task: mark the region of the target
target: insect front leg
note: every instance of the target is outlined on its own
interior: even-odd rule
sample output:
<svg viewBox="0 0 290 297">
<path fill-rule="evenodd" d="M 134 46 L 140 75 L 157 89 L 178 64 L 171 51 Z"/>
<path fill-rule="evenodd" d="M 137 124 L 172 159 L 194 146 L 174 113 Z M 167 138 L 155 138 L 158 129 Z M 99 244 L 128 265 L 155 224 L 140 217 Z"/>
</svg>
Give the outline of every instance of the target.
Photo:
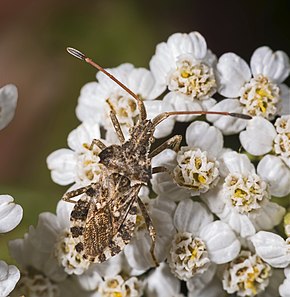
<svg viewBox="0 0 290 297">
<path fill-rule="evenodd" d="M 106 146 L 101 140 L 97 139 L 93 139 L 89 148 L 91 151 L 95 145 L 96 146 L 101 150 L 103 150 L 107 147 Z"/>
<path fill-rule="evenodd" d="M 175 135 L 167 140 L 159 146 L 152 151 L 149 155 L 149 158 L 152 158 L 157 155 L 164 150 L 169 148 L 170 149 L 174 150 L 176 152 L 179 150 L 182 139 L 182 136 L 180 135 Z"/>
<path fill-rule="evenodd" d="M 62 196 L 62 200 L 67 201 L 65 202 L 75 203 L 77 202 L 71 199 L 71 198 L 75 197 L 86 192 L 90 187 L 91 186 L 85 186 L 87 187 L 82 187 L 72 191 L 70 191 L 66 193 Z"/>
<path fill-rule="evenodd" d="M 112 108 L 110 112 L 110 117 L 114 128 L 118 138 L 121 144 L 123 144 L 125 142 L 125 138 L 123 134 L 122 130 L 120 126 L 120 124 L 116 116 L 116 114 L 114 110 Z"/>
<path fill-rule="evenodd" d="M 138 197 L 137 201 L 141 211 L 143 217 L 145 221 L 146 226 L 152 241 L 151 247 L 150 249 L 150 253 L 154 262 L 155 266 L 159 266 L 159 264 L 157 260 L 154 252 L 155 248 L 156 236 L 156 231 L 154 227 L 151 219 L 147 211 L 146 207 L 140 198 Z"/>
</svg>

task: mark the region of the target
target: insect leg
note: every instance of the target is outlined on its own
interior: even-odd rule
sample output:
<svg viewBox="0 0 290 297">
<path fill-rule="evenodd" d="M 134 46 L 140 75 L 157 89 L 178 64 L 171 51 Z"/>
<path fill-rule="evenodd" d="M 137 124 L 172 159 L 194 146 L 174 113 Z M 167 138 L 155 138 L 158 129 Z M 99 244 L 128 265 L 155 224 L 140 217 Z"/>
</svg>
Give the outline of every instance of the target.
<svg viewBox="0 0 290 297">
<path fill-rule="evenodd" d="M 149 155 L 149 158 L 151 158 L 155 156 L 164 150 L 168 148 L 169 148 L 175 151 L 176 152 L 179 150 L 180 144 L 182 140 L 182 136 L 180 135 L 176 135 L 171 138 L 167 140 L 159 146 L 152 151 Z"/>
<path fill-rule="evenodd" d="M 140 198 L 138 196 L 138 200 L 137 201 L 145 221 L 146 226 L 152 241 L 151 247 L 150 249 L 150 253 L 154 262 L 155 266 L 159 266 L 159 264 L 154 253 L 156 238 L 156 231 L 154 227 L 151 219 L 147 211 L 146 207 Z"/>
<path fill-rule="evenodd" d="M 85 193 L 90 187 L 91 186 L 85 186 L 87 187 L 82 187 L 78 189 L 71 191 L 70 191 L 66 193 L 62 196 L 62 200 L 67 201 L 65 202 L 75 203 L 77 202 L 71 199 L 72 198 L 81 194 Z"/>
<path fill-rule="evenodd" d="M 101 150 L 103 150 L 107 147 L 106 146 L 101 140 L 97 139 L 93 139 L 91 144 L 89 148 L 91 151 L 95 145 Z"/>
<path fill-rule="evenodd" d="M 122 145 L 125 142 L 125 138 L 121 129 L 120 124 L 116 116 L 116 115 L 115 111 L 111 109 L 110 113 L 110 117 L 116 133 L 118 138 Z"/>
</svg>

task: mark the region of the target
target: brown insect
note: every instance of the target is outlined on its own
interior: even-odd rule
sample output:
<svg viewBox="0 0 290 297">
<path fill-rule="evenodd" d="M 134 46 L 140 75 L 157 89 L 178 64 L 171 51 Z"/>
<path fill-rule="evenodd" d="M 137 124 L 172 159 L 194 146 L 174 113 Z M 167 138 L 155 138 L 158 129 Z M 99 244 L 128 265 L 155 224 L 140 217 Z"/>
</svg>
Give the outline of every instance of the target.
<svg viewBox="0 0 290 297">
<path fill-rule="evenodd" d="M 76 244 L 76 250 L 93 262 L 102 262 L 119 253 L 130 240 L 132 236 L 136 222 L 137 206 L 139 207 L 152 240 L 150 251 L 154 264 L 158 265 L 154 252 L 156 237 L 156 232 L 146 207 L 138 196 L 138 192 L 143 185 L 148 185 L 153 173 L 168 171 L 165 167 L 151 167 L 151 158 L 168 148 L 178 151 L 182 139 L 182 135 L 175 135 L 151 151 L 151 145 L 155 140 L 153 136 L 156 126 L 168 117 L 176 115 L 201 114 L 217 114 L 231 116 L 249 120 L 251 116 L 235 113 L 203 111 L 193 111 L 163 112 L 151 120 L 147 118 L 146 110 L 143 101 L 134 93 L 108 72 L 78 50 L 71 48 L 67 48 L 68 52 L 79 59 L 83 60 L 104 73 L 124 89 L 136 100 L 139 111 L 139 122 L 130 129 L 130 135 L 128 140 L 125 139 L 115 112 L 111 109 L 110 116 L 116 133 L 121 144 L 115 144 L 107 146 L 100 140 L 93 140 L 91 146 L 96 145 L 101 151 L 99 155 L 100 163 L 104 165 L 105 169 L 98 182 L 65 194 L 62 199 L 76 204 L 71 214 L 72 225 L 71 230 L 72 236 L 80 241 Z M 86 194 L 76 202 L 71 198 L 83 193 Z"/>
</svg>

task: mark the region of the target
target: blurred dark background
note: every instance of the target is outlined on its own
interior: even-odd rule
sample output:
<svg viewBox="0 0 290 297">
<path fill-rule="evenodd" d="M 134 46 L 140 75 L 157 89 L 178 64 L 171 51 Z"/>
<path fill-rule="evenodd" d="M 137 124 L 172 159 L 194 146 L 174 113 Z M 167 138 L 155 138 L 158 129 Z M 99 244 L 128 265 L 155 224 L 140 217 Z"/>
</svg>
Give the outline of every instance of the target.
<svg viewBox="0 0 290 297">
<path fill-rule="evenodd" d="M 115 67 L 124 62 L 129 62 L 138 67 L 143 66 L 148 68 L 148 63 L 158 42 L 165 41 L 172 33 L 198 31 L 206 38 L 209 48 L 218 56 L 229 51 L 233 51 L 248 61 L 253 51 L 259 46 L 267 45 L 276 50 L 281 49 L 290 55 L 290 32 L 289 23 L 290 1 L 251 0 L 242 0 L 232 1 L 228 0 L 212 1 L 129 0 L 123 1 L 111 0 L 101 1 L 85 0 L 81 1 L 73 0 L 0 0 L 0 86 L 11 82 L 18 86 L 19 99 L 15 117 L 8 127 L 0 132 L 0 194 L 10 193 L 24 209 L 24 218 L 22 224 L 14 231 L 0 238 L 0 258 L 7 257 L 6 244 L 7 239 L 22 236 L 29 224 L 36 224 L 38 214 L 43 211 L 54 211 L 57 202 L 66 188 L 55 185 L 50 178 L 50 173 L 46 166 L 46 158 L 49 153 L 66 145 L 67 134 L 79 124 L 74 113 L 80 89 L 85 83 L 94 80 L 96 74 L 93 69 L 68 55 L 65 51 L 66 46 L 73 46 L 84 51 L 105 67 Z"/>
</svg>

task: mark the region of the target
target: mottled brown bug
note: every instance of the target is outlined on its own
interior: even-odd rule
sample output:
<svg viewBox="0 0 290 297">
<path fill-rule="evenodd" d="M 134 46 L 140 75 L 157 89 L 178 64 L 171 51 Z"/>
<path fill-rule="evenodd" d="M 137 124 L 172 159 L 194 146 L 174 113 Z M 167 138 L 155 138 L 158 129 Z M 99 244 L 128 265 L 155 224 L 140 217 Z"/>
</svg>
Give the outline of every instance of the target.
<svg viewBox="0 0 290 297">
<path fill-rule="evenodd" d="M 249 119 L 248 115 L 224 112 L 196 111 L 189 111 L 167 112 L 162 113 L 151 120 L 147 118 L 146 110 L 143 101 L 129 89 L 104 69 L 82 53 L 72 48 L 67 48 L 68 52 L 74 56 L 90 64 L 107 75 L 129 93 L 137 102 L 139 113 L 139 121 L 130 131 L 130 137 L 126 141 L 115 113 L 112 109 L 110 115 L 116 133 L 121 144 L 115 144 L 107 146 L 99 140 L 93 140 L 92 146 L 96 145 L 101 151 L 99 155 L 100 163 L 104 165 L 106 169 L 101 175 L 99 182 L 67 193 L 63 196 L 63 200 L 72 202 L 76 203 L 71 215 L 72 226 L 71 231 L 73 237 L 79 239 L 75 249 L 93 262 L 102 262 L 121 251 L 131 238 L 135 227 L 137 206 L 138 205 L 144 218 L 152 243 L 150 251 L 155 265 L 158 264 L 154 252 L 156 232 L 146 208 L 138 194 L 141 187 L 148 184 L 153 174 L 168 170 L 163 167 L 151 168 L 151 158 L 168 148 L 178 151 L 182 137 L 178 135 L 173 136 L 155 149 L 151 151 L 151 146 L 155 139 L 153 135 L 157 125 L 170 116 L 194 114 L 217 114 Z M 71 198 L 83 193 L 87 194 L 75 202 Z"/>
</svg>

